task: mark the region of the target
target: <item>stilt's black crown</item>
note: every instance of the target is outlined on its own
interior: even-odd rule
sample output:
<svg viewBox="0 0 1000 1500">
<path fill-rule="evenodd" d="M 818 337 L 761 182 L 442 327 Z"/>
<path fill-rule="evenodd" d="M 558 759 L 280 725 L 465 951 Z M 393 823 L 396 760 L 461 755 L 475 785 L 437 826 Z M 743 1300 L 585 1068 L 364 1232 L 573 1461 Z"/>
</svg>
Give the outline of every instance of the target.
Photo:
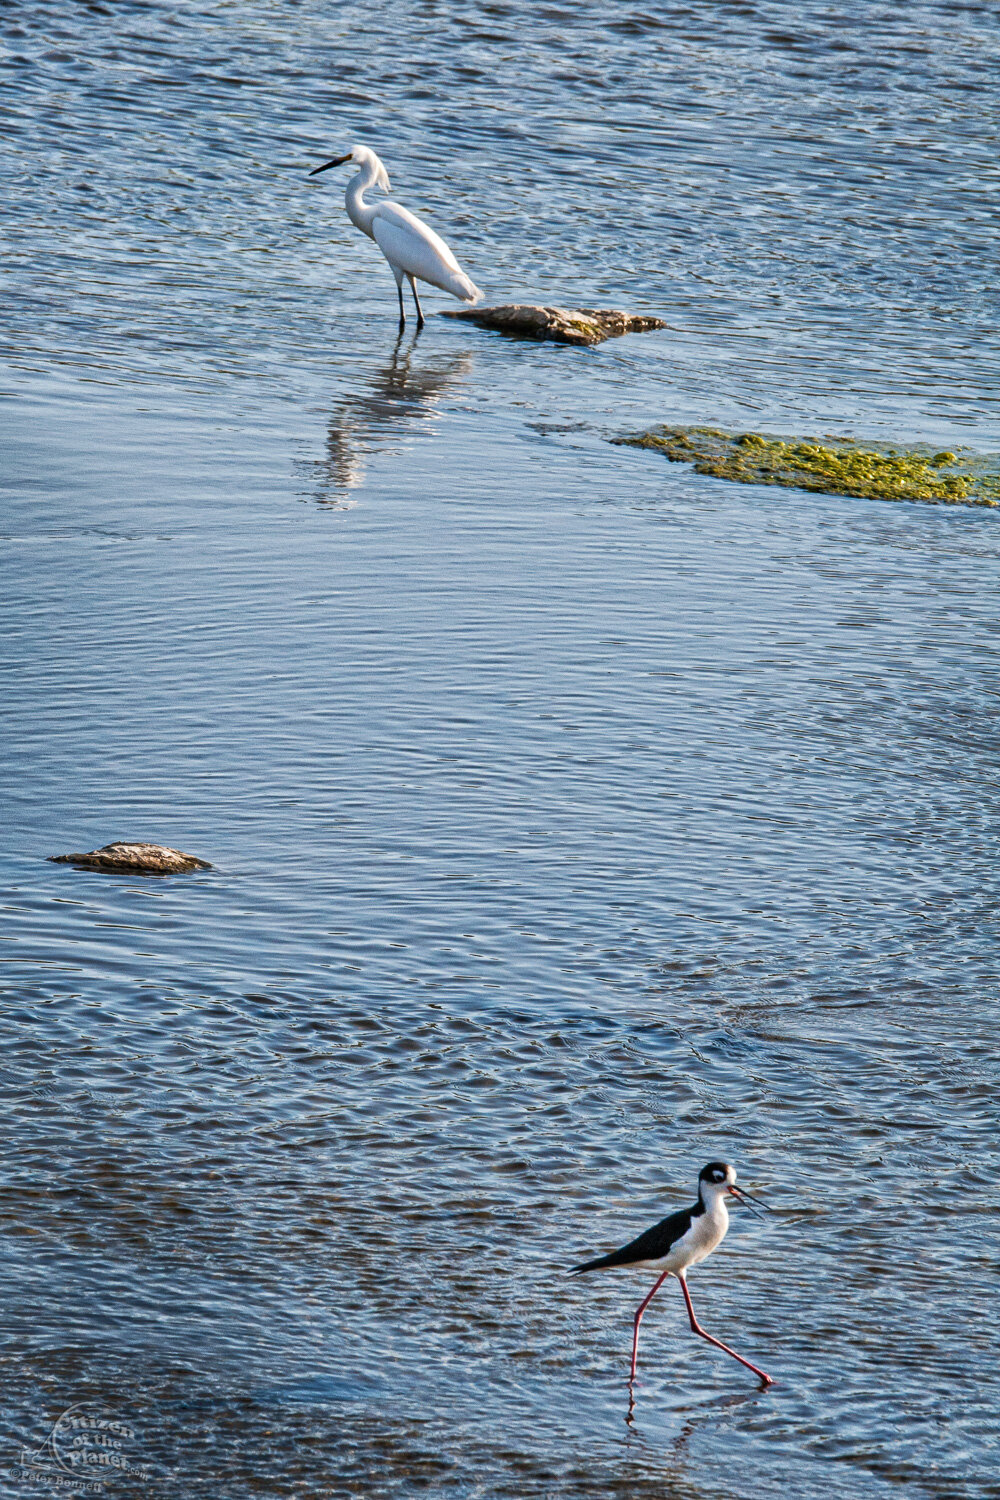
<svg viewBox="0 0 1000 1500">
<path fill-rule="evenodd" d="M 727 1180 L 729 1168 L 725 1162 L 715 1161 L 707 1164 L 699 1174 L 699 1183 L 721 1184 Z"/>
</svg>

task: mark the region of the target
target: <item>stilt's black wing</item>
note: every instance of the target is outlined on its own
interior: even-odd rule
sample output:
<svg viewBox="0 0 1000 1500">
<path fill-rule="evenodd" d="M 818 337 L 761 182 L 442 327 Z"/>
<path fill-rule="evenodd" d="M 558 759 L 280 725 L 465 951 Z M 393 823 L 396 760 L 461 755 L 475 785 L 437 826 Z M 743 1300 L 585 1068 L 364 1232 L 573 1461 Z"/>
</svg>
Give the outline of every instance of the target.
<svg viewBox="0 0 1000 1500">
<path fill-rule="evenodd" d="M 572 1275 L 598 1269 L 616 1267 L 660 1259 L 666 1255 L 670 1249 L 690 1228 L 694 1215 L 692 1210 L 684 1209 L 670 1215 L 626 1245 L 604 1256 L 572 1268 Z"/>
</svg>

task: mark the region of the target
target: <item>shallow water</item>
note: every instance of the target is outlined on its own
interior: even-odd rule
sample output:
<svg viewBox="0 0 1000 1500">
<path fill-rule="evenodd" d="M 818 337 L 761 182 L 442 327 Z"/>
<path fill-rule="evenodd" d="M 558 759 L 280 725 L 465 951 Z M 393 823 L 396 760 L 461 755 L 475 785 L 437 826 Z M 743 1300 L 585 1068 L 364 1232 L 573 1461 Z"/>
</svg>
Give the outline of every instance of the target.
<svg viewBox="0 0 1000 1500">
<path fill-rule="evenodd" d="M 725 485 L 604 440 L 643 420 L 998 448 L 996 337 L 995 13 L 977 5 L 468 6 L 219 4 L 22 5 L 2 18 L 9 206 L 5 257 L 3 1026 L 4 1469 L 41 1444 L 66 1408 L 112 1412 L 129 1425 L 128 1459 L 183 1496 L 578 1497 L 997 1495 L 996 1289 L 997 516 Z M 652 310 L 670 327 L 587 351 L 516 343 L 435 317 L 396 343 L 392 277 L 342 213 L 339 181 L 304 174 L 356 138 L 378 146 L 401 200 L 435 220 L 488 295 Z M 774 1206 L 766 1222 L 735 1213 L 730 1238 L 690 1280 L 704 1323 L 777 1377 L 769 1392 L 687 1333 L 676 1287 L 646 1316 L 635 1412 L 625 1389 L 631 1314 L 649 1275 L 566 1280 L 563 1270 L 690 1200 L 698 1167 L 720 1154 Z M 157 839 L 210 858 L 213 871 L 165 882 L 81 874 L 42 857 L 127 836 Z M 126 1472 L 102 1492 L 146 1495 L 150 1479 Z M 7 1482 L 18 1496 L 53 1490 L 38 1473 Z"/>
</svg>

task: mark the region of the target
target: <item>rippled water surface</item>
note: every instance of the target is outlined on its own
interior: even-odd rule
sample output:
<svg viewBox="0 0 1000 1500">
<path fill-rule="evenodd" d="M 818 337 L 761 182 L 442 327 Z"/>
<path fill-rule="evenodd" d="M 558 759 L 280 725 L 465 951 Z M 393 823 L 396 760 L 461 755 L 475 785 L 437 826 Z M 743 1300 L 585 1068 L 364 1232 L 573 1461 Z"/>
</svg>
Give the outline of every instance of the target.
<svg viewBox="0 0 1000 1500">
<path fill-rule="evenodd" d="M 997 449 L 997 13 L 989 4 L 578 4 L 22 3 L 1 18 L 5 184 L 3 435 L 3 1172 L 0 1178 L 5 1482 L 13 1496 L 53 1493 L 52 1473 L 17 1469 L 69 1408 L 118 1416 L 133 1469 L 106 1479 L 106 1496 L 623 1497 L 997 1497 L 997 1108 L 998 516 L 726 485 L 605 440 L 648 419 Z M 488 297 L 655 311 L 669 327 L 587 351 L 512 342 L 435 316 L 397 341 L 392 276 L 342 212 L 342 173 L 305 174 L 358 139 L 380 150 L 400 199 L 442 229 Z M 634 1412 L 625 1387 L 631 1316 L 649 1273 L 567 1280 L 563 1270 L 691 1200 L 698 1167 L 725 1156 L 775 1210 L 764 1222 L 743 1216 L 690 1286 L 704 1323 L 776 1376 L 771 1391 L 687 1332 L 677 1286 L 667 1285 L 647 1315 Z M 127 835 L 199 852 L 213 870 L 163 881 L 82 874 L 43 859 Z"/>
</svg>

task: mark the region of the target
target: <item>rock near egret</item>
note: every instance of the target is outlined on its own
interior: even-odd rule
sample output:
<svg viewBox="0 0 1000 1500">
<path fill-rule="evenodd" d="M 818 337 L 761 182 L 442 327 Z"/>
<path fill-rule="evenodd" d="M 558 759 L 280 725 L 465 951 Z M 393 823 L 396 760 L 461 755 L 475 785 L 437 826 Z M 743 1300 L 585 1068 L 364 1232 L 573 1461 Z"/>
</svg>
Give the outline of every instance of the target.
<svg viewBox="0 0 1000 1500">
<path fill-rule="evenodd" d="M 472 321 L 478 325 L 517 337 L 576 345 L 590 346 L 627 333 L 657 330 L 667 326 L 663 320 L 652 316 L 636 315 L 613 309 L 571 309 L 525 304 L 508 304 L 498 306 L 442 311 L 442 316 Z"/>
<path fill-rule="evenodd" d="M 814 438 L 785 439 L 756 433 L 729 433 L 712 427 L 664 427 L 611 439 L 617 444 L 655 450 L 671 461 L 692 463 L 697 474 L 748 484 L 764 484 L 867 499 L 1000 508 L 1000 454 L 937 452 L 925 444 L 876 448 L 847 438 L 830 435 L 822 442 Z"/>
<path fill-rule="evenodd" d="M 115 873 L 178 874 L 200 869 L 212 869 L 211 864 L 195 856 L 167 847 L 143 842 L 115 841 L 94 851 L 50 856 L 50 862 L 71 864 L 79 868 Z"/>
</svg>

